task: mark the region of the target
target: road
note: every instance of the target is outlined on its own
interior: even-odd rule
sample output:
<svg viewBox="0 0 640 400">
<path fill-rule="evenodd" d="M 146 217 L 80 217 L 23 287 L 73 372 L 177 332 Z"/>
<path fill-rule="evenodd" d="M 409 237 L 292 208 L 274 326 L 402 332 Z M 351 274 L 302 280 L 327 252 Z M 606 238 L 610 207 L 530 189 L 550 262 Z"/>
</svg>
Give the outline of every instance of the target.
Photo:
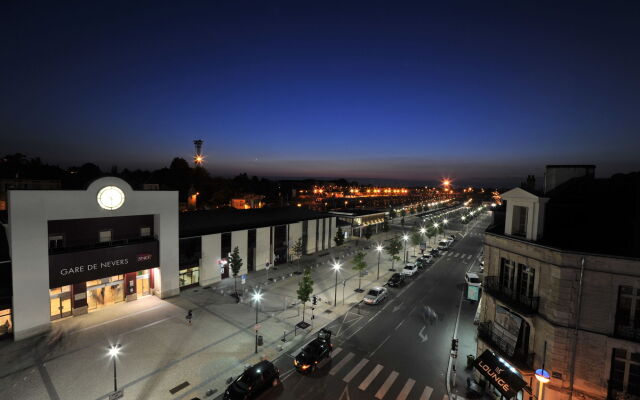
<svg viewBox="0 0 640 400">
<path fill-rule="evenodd" d="M 298 373 L 292 369 L 293 357 L 298 351 L 291 351 L 278 358 L 275 362 L 281 372 L 283 386 L 264 397 L 271 399 L 402 399 L 441 400 L 446 394 L 445 378 L 451 342 L 464 283 L 464 275 L 478 259 L 482 245 L 482 232 L 490 222 L 490 217 L 485 215 L 468 225 L 466 230 L 454 221 L 448 228 L 452 231 L 461 230 L 453 247 L 435 261 L 428 269 L 409 279 L 403 288 L 390 288 L 390 296 L 383 304 L 375 306 L 354 306 L 346 315 L 331 322 L 328 326 L 334 333 L 334 350 L 332 360 L 314 374 L 307 376 Z M 430 306 L 438 315 L 438 320 L 432 324 L 423 319 L 423 306 Z"/>
</svg>

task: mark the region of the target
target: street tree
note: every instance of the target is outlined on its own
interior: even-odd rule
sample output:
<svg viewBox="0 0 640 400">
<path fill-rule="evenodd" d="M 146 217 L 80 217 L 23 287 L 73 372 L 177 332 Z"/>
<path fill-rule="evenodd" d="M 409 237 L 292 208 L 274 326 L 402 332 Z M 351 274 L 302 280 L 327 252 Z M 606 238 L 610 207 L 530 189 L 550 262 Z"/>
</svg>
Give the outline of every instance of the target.
<svg viewBox="0 0 640 400">
<path fill-rule="evenodd" d="M 416 252 L 416 247 L 419 246 L 422 241 L 423 240 L 422 235 L 419 231 L 414 231 L 411 233 L 410 240 L 414 250 L 414 256 Z"/>
<path fill-rule="evenodd" d="M 311 272 L 309 268 L 306 268 L 299 283 L 299 286 L 297 290 L 297 298 L 302 302 L 303 306 L 303 323 L 305 319 L 306 302 L 308 302 L 313 291 L 313 281 L 311 276 Z"/>
<path fill-rule="evenodd" d="M 340 226 L 338 229 L 334 238 L 334 241 L 337 247 L 343 244 L 345 239 L 344 236 L 344 234 Z"/>
<path fill-rule="evenodd" d="M 364 235 L 367 240 L 369 240 L 371 238 L 372 234 L 371 230 L 368 226 L 365 230 L 365 231 Z"/>
<path fill-rule="evenodd" d="M 361 282 L 362 272 L 367 266 L 365 259 L 366 254 L 364 252 L 360 251 L 354 256 L 354 257 L 352 261 L 352 269 L 358 272 L 359 280 L 358 292 L 361 292 Z"/>
<path fill-rule="evenodd" d="M 397 215 L 396 211 L 392 208 L 391 208 L 389 212 L 389 217 L 392 219 L 396 217 Z"/>
<path fill-rule="evenodd" d="M 391 255 L 392 261 L 392 268 L 390 269 L 394 270 L 394 266 L 395 262 L 400 260 L 399 254 L 402 249 L 402 245 L 399 237 L 398 236 L 394 236 L 394 237 L 390 239 L 389 243 L 385 248 L 385 250 L 390 257 Z"/>
<path fill-rule="evenodd" d="M 237 277 L 240 270 L 243 264 L 243 261 L 239 254 L 239 250 L 238 246 L 236 246 L 230 256 L 228 261 L 232 272 L 232 276 L 234 277 L 234 288 L 236 296 L 238 296 L 237 287 Z"/>
<path fill-rule="evenodd" d="M 407 213 L 405 209 L 403 208 L 400 213 L 400 216 L 404 218 L 405 217 Z"/>
<path fill-rule="evenodd" d="M 388 221 L 385 220 L 382 225 L 382 231 L 384 232 L 388 232 L 389 230 L 389 226 Z"/>
<path fill-rule="evenodd" d="M 429 227 L 426 232 L 427 237 L 429 238 L 429 243 L 432 237 L 433 238 L 436 234 L 435 228 L 431 227 Z"/>
<path fill-rule="evenodd" d="M 299 271 L 300 267 L 300 262 L 302 257 L 306 252 L 306 247 L 304 243 L 302 236 L 301 238 L 294 242 L 290 249 L 290 254 L 293 258 L 297 259 L 298 269 Z"/>
</svg>

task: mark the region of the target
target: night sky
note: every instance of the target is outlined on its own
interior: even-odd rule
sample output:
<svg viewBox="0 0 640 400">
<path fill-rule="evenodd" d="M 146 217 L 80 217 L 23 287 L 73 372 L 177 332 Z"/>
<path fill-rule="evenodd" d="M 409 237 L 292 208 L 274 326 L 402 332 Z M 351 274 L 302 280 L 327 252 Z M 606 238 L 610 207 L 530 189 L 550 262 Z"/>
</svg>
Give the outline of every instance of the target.
<svg viewBox="0 0 640 400">
<path fill-rule="evenodd" d="M 541 173 L 546 163 L 594 163 L 600 176 L 640 169 L 640 5 L 611 7 L 617 2 L 524 2 L 453 1 L 435 5 L 428 2 L 372 1 L 204 1 L 200 2 L 76 1 L 38 3 L 8 0 L 0 4 L 0 154 L 20 152 L 64 165 L 94 162 L 103 167 L 155 168 L 168 165 L 173 156 L 192 157 L 194 139 L 203 139 L 207 166 L 214 175 L 231 175 L 242 172 L 264 176 L 299 176 L 430 180 L 449 175 L 459 181 L 511 179 Z"/>
</svg>

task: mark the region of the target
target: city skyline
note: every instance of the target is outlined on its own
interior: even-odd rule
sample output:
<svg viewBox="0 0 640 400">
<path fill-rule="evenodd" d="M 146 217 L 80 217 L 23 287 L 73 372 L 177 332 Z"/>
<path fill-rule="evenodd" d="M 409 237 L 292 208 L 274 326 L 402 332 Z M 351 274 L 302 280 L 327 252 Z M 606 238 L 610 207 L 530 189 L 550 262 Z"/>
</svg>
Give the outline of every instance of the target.
<svg viewBox="0 0 640 400">
<path fill-rule="evenodd" d="M 529 174 L 541 175 L 543 164 L 596 164 L 598 177 L 640 169 L 634 150 L 640 146 L 639 124 L 635 111 L 640 103 L 639 55 L 637 7 L 601 7 L 569 1 L 551 8 L 539 3 L 502 6 L 457 3 L 453 5 L 340 3 L 286 3 L 189 5 L 177 11 L 168 5 L 150 3 L 68 6 L 46 5 L 30 8 L 20 4 L 9 6 L 3 22 L 2 67 L 0 113 L 3 153 L 19 152 L 64 166 L 93 161 L 104 169 L 111 167 L 153 169 L 167 165 L 173 157 L 191 158 L 193 139 L 204 139 L 205 166 L 214 175 L 230 176 L 241 172 L 266 177 L 339 177 L 423 182 L 453 176 L 464 181 L 515 181 Z"/>
</svg>

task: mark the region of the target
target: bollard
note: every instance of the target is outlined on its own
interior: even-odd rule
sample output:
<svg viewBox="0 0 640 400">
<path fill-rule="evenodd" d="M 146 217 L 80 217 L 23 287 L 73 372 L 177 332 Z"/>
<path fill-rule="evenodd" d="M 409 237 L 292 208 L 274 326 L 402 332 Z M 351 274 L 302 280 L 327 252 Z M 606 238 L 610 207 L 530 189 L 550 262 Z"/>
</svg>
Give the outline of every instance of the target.
<svg viewBox="0 0 640 400">
<path fill-rule="evenodd" d="M 282 342 L 286 343 L 286 329 L 283 334 L 283 338 L 281 340 Z"/>
</svg>

